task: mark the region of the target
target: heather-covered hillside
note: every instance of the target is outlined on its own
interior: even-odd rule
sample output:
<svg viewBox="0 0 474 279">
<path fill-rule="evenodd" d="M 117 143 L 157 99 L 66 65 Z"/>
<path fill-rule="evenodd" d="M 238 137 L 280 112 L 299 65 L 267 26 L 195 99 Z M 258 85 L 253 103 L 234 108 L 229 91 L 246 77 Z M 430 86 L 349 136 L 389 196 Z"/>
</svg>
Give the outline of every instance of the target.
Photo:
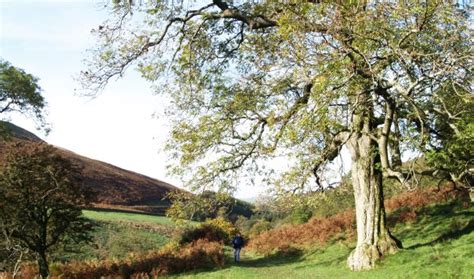
<svg viewBox="0 0 474 279">
<path fill-rule="evenodd" d="M 117 167 L 107 163 L 85 157 L 63 148 L 57 147 L 59 151 L 64 157 L 69 159 L 81 167 L 85 184 L 93 189 L 97 192 L 96 201 L 93 207 L 104 208 L 110 208 L 127 211 L 140 211 L 159 214 L 163 214 L 169 203 L 161 201 L 169 191 L 177 190 L 178 188 L 168 183 Z M 7 133 L 7 138 L 0 141 L 0 165 L 5 158 L 5 151 L 8 146 L 8 142 L 19 141 L 30 143 L 42 141 L 41 139 L 32 133 L 13 124 L 5 122 L 2 126 Z"/>
</svg>

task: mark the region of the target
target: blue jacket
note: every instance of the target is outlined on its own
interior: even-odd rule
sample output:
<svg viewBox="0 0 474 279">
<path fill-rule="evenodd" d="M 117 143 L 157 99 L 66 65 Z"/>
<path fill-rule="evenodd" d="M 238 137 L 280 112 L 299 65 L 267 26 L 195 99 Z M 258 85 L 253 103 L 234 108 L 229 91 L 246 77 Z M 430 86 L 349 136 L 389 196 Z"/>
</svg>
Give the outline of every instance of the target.
<svg viewBox="0 0 474 279">
<path fill-rule="evenodd" d="M 232 243 L 232 244 L 235 249 L 239 249 L 243 247 L 244 245 L 244 240 L 241 236 L 237 236 L 233 238 Z"/>
</svg>

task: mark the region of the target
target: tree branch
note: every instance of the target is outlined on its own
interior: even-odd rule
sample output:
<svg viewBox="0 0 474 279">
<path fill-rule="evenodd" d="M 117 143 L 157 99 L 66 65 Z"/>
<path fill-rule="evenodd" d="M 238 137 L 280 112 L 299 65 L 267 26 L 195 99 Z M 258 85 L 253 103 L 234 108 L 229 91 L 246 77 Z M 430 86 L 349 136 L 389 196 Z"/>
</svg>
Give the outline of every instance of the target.
<svg viewBox="0 0 474 279">
<path fill-rule="evenodd" d="M 226 2 L 219 0 L 213 0 L 213 3 L 222 11 L 218 13 L 211 13 L 205 16 L 208 18 L 215 19 L 229 18 L 237 20 L 242 22 L 249 26 L 251 30 L 263 29 L 277 26 L 277 22 L 262 15 L 249 15 L 245 14 L 241 11 L 234 7 L 229 6 Z"/>
<path fill-rule="evenodd" d="M 315 178 L 317 186 L 322 189 L 321 180 L 318 172 L 321 166 L 327 162 L 333 161 L 339 154 L 344 144 L 349 140 L 351 133 L 347 131 L 341 131 L 334 136 L 331 141 L 327 144 L 322 153 L 321 158 L 318 163 L 317 162 L 313 168 L 313 174 Z"/>
</svg>

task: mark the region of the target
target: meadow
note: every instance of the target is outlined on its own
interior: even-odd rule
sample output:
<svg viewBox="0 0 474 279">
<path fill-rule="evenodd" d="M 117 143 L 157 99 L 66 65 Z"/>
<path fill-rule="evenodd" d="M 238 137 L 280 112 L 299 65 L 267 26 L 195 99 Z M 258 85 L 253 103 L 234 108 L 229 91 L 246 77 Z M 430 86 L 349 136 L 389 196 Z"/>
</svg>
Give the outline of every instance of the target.
<svg viewBox="0 0 474 279">
<path fill-rule="evenodd" d="M 114 222 L 131 221 L 139 223 L 155 224 L 168 225 L 174 225 L 169 218 L 162 216 L 151 215 L 135 213 L 113 212 L 103 211 L 87 210 L 83 210 L 83 215 L 88 218 L 93 220 L 109 222 Z"/>
<path fill-rule="evenodd" d="M 388 220 L 393 234 L 403 241 L 403 248 L 398 253 L 381 258 L 374 270 L 359 272 L 352 272 L 347 268 L 346 259 L 355 246 L 353 215 L 349 209 L 329 217 L 313 218 L 309 222 L 297 225 L 284 225 L 257 235 L 252 238 L 244 249 L 241 262 L 237 264 L 232 261 L 232 249 L 212 239 L 212 230 L 205 232 L 204 238 L 180 244 L 175 240 L 184 234 L 180 232 L 164 217 L 125 213 L 84 211 L 84 215 L 103 224 L 97 235 L 109 237 L 102 248 L 110 254 L 91 262 L 83 261 L 53 265 L 54 277 L 63 274 L 67 278 L 113 278 L 117 276 L 125 278 L 154 278 L 154 276 L 169 276 L 166 278 L 474 278 L 474 205 L 448 189 L 440 191 L 432 188 L 403 193 L 386 201 Z M 150 232 L 153 226 L 159 229 L 168 228 L 176 234 Z"/>
<path fill-rule="evenodd" d="M 122 259 L 133 253 L 143 253 L 147 251 L 159 249 L 167 243 L 173 236 L 177 232 L 175 227 L 169 218 L 162 216 L 158 216 L 135 213 L 113 212 L 106 211 L 84 210 L 83 213 L 85 217 L 94 221 L 96 226 L 93 232 L 93 242 L 89 245 L 74 245 L 65 250 L 60 249 L 52 255 L 54 261 L 59 262 L 74 260 L 105 259 Z"/>
<path fill-rule="evenodd" d="M 469 279 L 474 278 L 474 205 L 467 208 L 440 204 L 426 207 L 417 219 L 410 222 L 397 224 L 392 230 L 394 234 L 403 240 L 404 248 L 396 254 L 388 256 L 379 262 L 374 270 L 359 272 L 350 272 L 346 265 L 346 260 L 355 243 L 351 241 L 341 241 L 335 240 L 329 241 L 326 245 L 316 246 L 303 251 L 294 250 L 291 255 L 274 255 L 266 257 L 256 255 L 244 248 L 241 264 L 233 264 L 229 257 L 228 264 L 224 268 L 216 270 L 202 270 L 173 276 L 169 278 L 301 278 L 463 278 Z M 231 250 L 226 253 L 230 258 Z"/>
</svg>

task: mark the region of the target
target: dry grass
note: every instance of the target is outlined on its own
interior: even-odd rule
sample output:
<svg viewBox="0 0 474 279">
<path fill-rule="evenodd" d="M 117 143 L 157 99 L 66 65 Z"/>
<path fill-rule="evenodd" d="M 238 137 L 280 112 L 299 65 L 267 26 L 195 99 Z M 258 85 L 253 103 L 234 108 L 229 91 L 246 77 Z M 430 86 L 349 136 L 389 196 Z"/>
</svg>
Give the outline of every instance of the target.
<svg viewBox="0 0 474 279">
<path fill-rule="evenodd" d="M 133 255 L 124 260 L 115 260 L 72 262 L 65 264 L 56 264 L 51 267 L 51 278 L 151 278 L 194 269 L 221 267 L 224 265 L 224 250 L 222 242 L 212 241 L 214 237 L 206 237 L 209 239 L 193 239 L 190 243 L 169 245 L 158 251 L 153 251 L 146 254 Z M 335 215 L 324 218 L 312 218 L 309 222 L 299 225 L 286 225 L 264 232 L 250 240 L 247 249 L 265 255 L 277 253 L 290 255 L 296 251 L 300 251 L 308 247 L 316 245 L 323 245 L 331 240 L 353 240 L 355 233 L 355 218 L 353 210 L 345 210 Z M 412 222 L 422 216 L 428 207 L 434 204 L 448 203 L 455 200 L 468 205 L 468 194 L 464 191 L 455 190 L 447 186 L 440 189 L 421 189 L 410 192 L 403 193 L 385 201 L 385 206 L 388 213 L 388 221 L 390 226 L 400 223 Z M 22 270 L 23 278 L 33 278 L 37 273 L 35 266 L 25 266 Z M 207 229 L 203 235 L 208 236 Z"/>
<path fill-rule="evenodd" d="M 145 276 L 162 276 L 172 273 L 179 272 L 201 268 L 216 267 L 222 267 L 224 264 L 224 253 L 223 244 L 218 242 L 210 242 L 204 239 L 200 239 L 196 241 L 180 247 L 169 245 L 158 251 L 153 251 L 143 255 L 135 254 L 124 260 L 114 260 L 112 259 L 100 261 L 78 261 L 65 264 L 56 264 L 51 267 L 51 278 L 75 278 L 79 279 L 98 278 L 137 278 L 149 278 Z M 27 276 L 24 278 L 34 278 L 36 271 L 36 267 L 32 266 L 25 266 L 22 270 L 22 276 Z"/>
</svg>

